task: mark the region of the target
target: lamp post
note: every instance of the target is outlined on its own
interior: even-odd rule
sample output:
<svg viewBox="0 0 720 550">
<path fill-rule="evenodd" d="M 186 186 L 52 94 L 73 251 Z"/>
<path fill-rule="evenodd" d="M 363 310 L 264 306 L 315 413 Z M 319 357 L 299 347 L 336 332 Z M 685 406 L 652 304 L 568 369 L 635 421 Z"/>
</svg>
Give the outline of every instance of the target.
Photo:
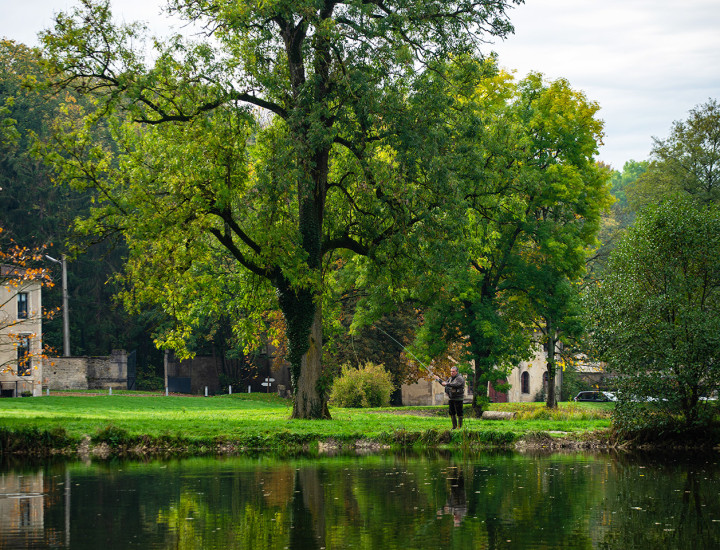
<svg viewBox="0 0 720 550">
<path fill-rule="evenodd" d="M 63 357 L 70 357 L 69 317 L 68 298 L 67 276 L 66 257 L 63 253 L 60 260 L 55 259 L 48 255 L 44 255 L 47 259 L 55 263 L 61 264 L 62 268 L 62 294 L 63 328 Z"/>
</svg>

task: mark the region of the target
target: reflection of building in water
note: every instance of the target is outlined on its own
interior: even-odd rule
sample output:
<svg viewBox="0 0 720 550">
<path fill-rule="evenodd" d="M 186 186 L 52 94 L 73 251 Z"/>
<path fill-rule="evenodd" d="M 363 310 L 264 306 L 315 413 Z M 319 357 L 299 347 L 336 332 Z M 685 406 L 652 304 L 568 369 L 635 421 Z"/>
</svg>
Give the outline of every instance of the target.
<svg viewBox="0 0 720 550">
<path fill-rule="evenodd" d="M 26 475 L 21 475 L 14 473 L 0 474 L 0 547 L 12 547 L 16 544 L 31 539 L 42 538 L 44 529 L 44 517 L 43 494 L 44 488 L 43 471 Z"/>
</svg>

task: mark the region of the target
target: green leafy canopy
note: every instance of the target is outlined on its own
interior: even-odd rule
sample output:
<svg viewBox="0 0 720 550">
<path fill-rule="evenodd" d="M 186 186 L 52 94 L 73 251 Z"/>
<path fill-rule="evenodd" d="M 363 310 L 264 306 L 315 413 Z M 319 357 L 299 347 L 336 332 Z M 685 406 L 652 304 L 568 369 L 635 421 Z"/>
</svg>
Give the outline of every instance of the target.
<svg viewBox="0 0 720 550">
<path fill-rule="evenodd" d="M 227 307 L 245 319 L 273 303 L 283 311 L 287 327 L 288 354 L 297 391 L 295 417 L 328 417 L 321 359 L 325 267 L 335 256 L 351 252 L 384 263 L 396 257 L 406 237 L 427 218 L 435 215 L 444 193 L 444 180 L 429 182 L 417 168 L 420 159 L 409 145 L 423 142 L 422 124 L 407 112 L 407 103 L 424 69 L 451 55 L 477 52 L 485 36 L 503 36 L 512 30 L 505 12 L 515 1 L 430 0 L 370 2 L 360 0 L 239 2 L 222 0 L 175 0 L 168 3 L 170 11 L 207 29 L 209 41 L 193 42 L 176 37 L 158 46 L 157 56 L 150 65 L 133 46 L 143 34 L 138 26 L 113 24 L 108 3 L 86 0 L 72 13 L 58 15 L 54 31 L 44 33 L 45 52 L 57 83 L 93 96 L 96 109 L 68 121 L 61 134 L 58 160 L 63 179 L 100 189 L 101 203 L 86 230 L 123 233 L 131 248 L 128 275 L 136 298 L 156 301 L 178 321 L 178 328 L 165 336 L 164 344 L 179 348 L 193 325 L 193 307 L 209 307 L 220 294 L 231 297 Z M 108 126 L 114 145 L 106 148 L 91 138 L 99 120 Z"/>
</svg>

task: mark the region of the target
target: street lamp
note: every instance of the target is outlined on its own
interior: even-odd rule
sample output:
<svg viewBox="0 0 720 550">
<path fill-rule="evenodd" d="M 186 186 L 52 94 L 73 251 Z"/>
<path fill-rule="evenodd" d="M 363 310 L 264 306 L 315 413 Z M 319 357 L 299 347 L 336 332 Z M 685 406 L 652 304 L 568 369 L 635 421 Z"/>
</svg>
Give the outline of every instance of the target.
<svg viewBox="0 0 720 550">
<path fill-rule="evenodd" d="M 63 325 L 63 357 L 70 357 L 69 317 L 68 300 L 67 278 L 66 257 L 63 253 L 60 260 L 55 259 L 48 255 L 44 255 L 47 259 L 62 266 L 62 295 Z"/>
</svg>

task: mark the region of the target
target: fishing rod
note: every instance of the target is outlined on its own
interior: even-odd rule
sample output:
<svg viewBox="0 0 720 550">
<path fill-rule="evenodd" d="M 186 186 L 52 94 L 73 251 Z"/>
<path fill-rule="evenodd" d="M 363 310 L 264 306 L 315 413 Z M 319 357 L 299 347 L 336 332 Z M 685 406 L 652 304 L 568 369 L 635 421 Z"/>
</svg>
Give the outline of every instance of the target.
<svg viewBox="0 0 720 550">
<path fill-rule="evenodd" d="M 425 364 L 421 361 L 409 350 L 402 344 L 392 336 L 381 328 L 377 326 L 371 325 L 376 329 L 380 331 L 387 336 L 401 347 L 405 351 L 409 354 L 419 363 L 434 377 L 439 380 L 441 379 L 434 372 L 430 366 Z"/>
</svg>

